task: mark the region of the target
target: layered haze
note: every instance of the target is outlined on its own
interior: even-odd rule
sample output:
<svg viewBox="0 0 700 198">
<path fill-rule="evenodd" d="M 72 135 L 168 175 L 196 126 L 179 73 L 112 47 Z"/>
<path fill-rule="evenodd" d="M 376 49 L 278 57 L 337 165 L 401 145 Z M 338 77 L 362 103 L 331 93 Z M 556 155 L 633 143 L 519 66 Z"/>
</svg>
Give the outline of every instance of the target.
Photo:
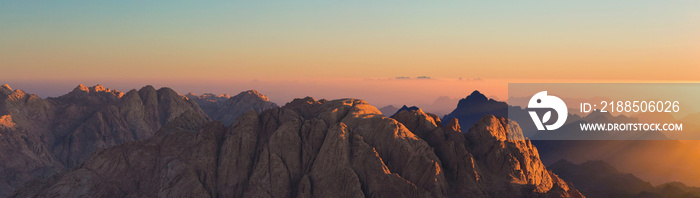
<svg viewBox="0 0 700 198">
<path fill-rule="evenodd" d="M 313 80 L 345 78 L 363 79 L 428 76 L 433 78 L 534 79 L 659 80 L 697 81 L 700 26 L 699 1 L 657 2 L 557 2 L 545 1 L 513 2 L 506 4 L 490 2 L 383 2 L 365 1 L 343 2 L 186 2 L 182 1 L 152 2 L 131 1 L 99 2 L 3 1 L 0 7 L 0 80 L 91 80 L 137 82 L 142 86 L 157 78 L 168 82 L 242 80 L 246 81 Z"/>
</svg>

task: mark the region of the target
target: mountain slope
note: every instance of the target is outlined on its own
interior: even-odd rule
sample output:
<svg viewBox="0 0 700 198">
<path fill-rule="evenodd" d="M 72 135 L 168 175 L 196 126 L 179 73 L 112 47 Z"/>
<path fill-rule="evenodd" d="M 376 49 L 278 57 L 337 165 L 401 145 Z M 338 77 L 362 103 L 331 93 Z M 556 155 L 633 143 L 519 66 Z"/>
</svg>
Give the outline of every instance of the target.
<svg viewBox="0 0 700 198">
<path fill-rule="evenodd" d="M 201 96 L 197 96 L 189 93 L 186 97 L 196 102 L 211 119 L 222 121 L 224 125 L 229 126 L 234 122 L 236 118 L 251 110 L 255 111 L 259 113 L 265 110 L 276 107 L 278 106 L 269 100 L 266 96 L 254 90 L 251 90 L 242 92 L 232 98 L 227 95 L 215 96 L 212 94 L 205 94 Z"/>
<path fill-rule="evenodd" d="M 523 136 L 517 123 L 490 115 L 484 116 L 464 136 L 456 119 L 451 120 L 445 127 L 441 127 L 441 121 L 436 115 L 424 113 L 421 109 L 398 112 L 393 118 L 405 124 L 405 126 L 430 144 L 443 162 L 443 166 L 453 191 L 452 193 L 458 197 L 472 196 L 476 194 L 488 197 L 535 197 L 542 196 L 565 197 L 582 197 L 579 192 L 544 167 L 539 158 L 537 149 L 528 141 L 521 137 L 515 138 L 509 136 Z"/>
<path fill-rule="evenodd" d="M 107 89 L 100 85 L 89 87 L 81 85 L 69 93 L 60 97 L 43 99 L 19 90 L 13 90 L 7 85 L 3 85 L 0 92 L 0 115 L 3 119 L 0 131 L 0 147 L 4 151 L 0 158 L 3 163 L 0 172 L 0 192 L 5 196 L 24 183 L 35 178 L 48 177 L 66 168 L 71 168 L 83 162 L 96 150 L 151 137 L 161 126 L 186 112 L 191 112 L 205 119 L 209 119 L 195 103 L 186 100 L 169 88 L 162 88 L 156 91 L 151 85 L 138 90 L 132 90 L 125 94 L 116 90 Z"/>
<path fill-rule="evenodd" d="M 677 182 L 664 184 L 656 187 L 645 181 L 631 174 L 622 173 L 607 163 L 602 161 L 589 161 L 579 164 L 574 164 L 565 160 L 561 160 L 549 166 L 550 169 L 568 181 L 572 182 L 582 192 L 592 197 L 610 198 L 627 197 L 700 197 L 700 192 L 699 188 L 688 187 L 681 183 Z"/>
<path fill-rule="evenodd" d="M 374 107 L 361 100 L 349 99 L 326 101 L 306 97 L 287 103 L 284 107 L 271 109 L 258 113 L 251 111 L 241 116 L 228 128 L 219 122 L 210 122 L 186 112 L 147 140 L 129 143 L 99 151 L 83 164 L 75 169 L 42 183 L 34 183 L 17 191 L 16 197 L 49 196 L 154 196 L 180 197 L 187 196 L 210 197 L 454 197 L 468 195 L 478 197 L 583 197 L 580 193 L 542 167 L 535 150 L 527 141 L 513 142 L 500 138 L 507 133 L 518 133 L 517 124 L 493 117 L 484 117 L 466 139 L 455 121 L 443 128 L 437 116 L 425 114 L 420 109 L 400 112 L 394 119 L 385 117 Z"/>
<path fill-rule="evenodd" d="M 468 96 L 460 100 L 457 106 L 451 113 L 444 116 L 443 119 L 446 120 L 450 120 L 454 118 L 458 119 L 460 125 L 467 128 L 471 128 L 473 125 L 479 121 L 479 119 L 486 115 L 494 115 L 500 117 L 508 117 L 508 106 L 505 102 L 501 102 L 490 99 L 485 96 L 478 91 L 474 91 Z"/>
</svg>

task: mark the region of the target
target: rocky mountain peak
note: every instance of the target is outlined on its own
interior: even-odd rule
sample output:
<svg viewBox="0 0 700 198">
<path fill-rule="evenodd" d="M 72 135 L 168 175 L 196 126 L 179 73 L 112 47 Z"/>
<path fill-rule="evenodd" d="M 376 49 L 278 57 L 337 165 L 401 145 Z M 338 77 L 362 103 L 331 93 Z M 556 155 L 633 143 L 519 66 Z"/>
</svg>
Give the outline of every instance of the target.
<svg viewBox="0 0 700 198">
<path fill-rule="evenodd" d="M 7 84 L 3 84 L 5 85 L 0 86 L 0 98 L 5 98 L 6 96 L 9 100 L 13 101 L 17 101 L 22 99 L 28 96 L 25 92 L 19 89 L 14 90 Z"/>
<path fill-rule="evenodd" d="M 454 118 L 458 118 L 460 126 L 467 128 L 471 127 L 479 121 L 486 115 L 492 115 L 500 117 L 508 117 L 508 105 L 504 102 L 497 101 L 492 99 L 488 99 L 485 95 L 481 93 L 477 90 L 475 90 L 468 96 L 464 98 L 459 101 L 457 107 L 450 114 L 443 116 L 444 120 L 450 120 Z"/>
<path fill-rule="evenodd" d="M 392 117 L 429 144 L 441 161 L 449 183 L 454 186 L 451 193 L 457 197 L 525 197 L 546 194 L 542 197 L 584 197 L 579 192 L 550 171 L 542 164 L 536 148 L 527 140 L 511 140 L 506 137 L 510 134 L 516 136 L 522 133 L 516 123 L 507 119 L 490 115 L 484 117 L 467 133 L 463 135 L 457 119 L 452 119 L 444 126 L 440 126 L 438 117 L 417 109 L 398 112 Z"/>
<path fill-rule="evenodd" d="M 7 95 L 11 94 L 13 91 L 13 89 L 7 84 L 2 84 L 4 85 L 0 86 L 0 94 Z"/>
<path fill-rule="evenodd" d="M 161 97 L 178 98 L 184 98 L 184 97 L 179 95 L 177 92 L 172 89 L 168 87 L 162 87 L 156 91 L 160 98 Z"/>
<path fill-rule="evenodd" d="M 68 101 L 73 100 L 77 100 L 88 101 L 92 103 L 108 101 L 114 101 L 119 98 L 120 98 L 125 94 L 122 92 L 117 90 L 113 90 L 105 87 L 99 84 L 91 87 L 88 87 L 82 84 L 80 84 L 70 92 L 67 94 L 57 98 Z"/>
<path fill-rule="evenodd" d="M 316 101 L 313 97 L 307 96 L 308 97 L 300 98 L 296 98 L 284 105 L 286 107 L 299 107 L 308 105 L 313 104 L 322 104 L 322 101 Z"/>
<path fill-rule="evenodd" d="M 13 129 L 17 126 L 16 125 L 13 121 L 11 115 L 2 115 L 4 116 L 0 116 L 0 129 Z"/>
<path fill-rule="evenodd" d="M 89 88 L 87 87 L 83 84 L 79 84 L 73 91 L 78 91 L 89 92 Z"/>
<path fill-rule="evenodd" d="M 140 89 L 139 88 L 139 92 L 156 92 L 156 89 L 151 85 L 147 85 L 145 86 Z"/>
<path fill-rule="evenodd" d="M 471 94 L 464 98 L 460 100 L 459 100 L 457 109 L 466 108 L 472 107 L 478 105 L 488 103 L 489 101 L 493 101 L 494 100 L 489 100 L 485 95 L 481 93 L 477 90 L 476 90 L 471 93 Z"/>
<path fill-rule="evenodd" d="M 233 97 L 251 97 L 258 98 L 264 101 L 269 101 L 268 97 L 262 94 L 255 90 L 250 90 L 242 92 L 235 96 Z"/>
<path fill-rule="evenodd" d="M 487 101 L 488 99 L 485 95 L 481 93 L 477 90 L 475 90 L 468 96 L 465 99 L 469 101 L 481 102 L 482 101 Z"/>
<path fill-rule="evenodd" d="M 391 117 L 395 119 L 405 125 L 407 128 L 420 137 L 427 137 L 427 134 L 423 134 L 423 132 L 431 132 L 439 126 L 442 126 L 440 118 L 434 114 L 426 113 L 421 109 L 415 106 L 408 108 L 405 105 Z"/>
<path fill-rule="evenodd" d="M 31 96 L 33 98 L 37 98 L 39 97 L 35 95 L 31 95 L 26 93 L 20 89 L 16 89 L 12 91 L 7 91 L 7 93 L 6 95 L 4 90 L 3 93 L 3 95 L 0 95 L 0 97 L 8 97 L 6 98 L 10 101 L 21 101 L 26 98 Z"/>
</svg>

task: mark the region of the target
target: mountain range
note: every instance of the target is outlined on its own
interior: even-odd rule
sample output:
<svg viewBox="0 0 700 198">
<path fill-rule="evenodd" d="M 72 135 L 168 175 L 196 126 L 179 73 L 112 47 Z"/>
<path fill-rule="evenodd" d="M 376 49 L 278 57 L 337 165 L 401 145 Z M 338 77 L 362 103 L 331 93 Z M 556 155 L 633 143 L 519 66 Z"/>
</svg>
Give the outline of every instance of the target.
<svg viewBox="0 0 700 198">
<path fill-rule="evenodd" d="M 319 100 L 307 97 L 259 113 L 250 111 L 239 118 L 228 128 L 219 121 L 210 121 L 200 114 L 190 112 L 182 115 L 146 140 L 128 143 L 98 151 L 84 163 L 76 168 L 46 180 L 31 183 L 18 190 L 14 196 L 19 197 L 50 196 L 91 197 L 114 196 L 180 197 L 191 196 L 222 197 L 462 197 L 583 197 L 579 192 L 550 171 L 541 163 L 535 147 L 528 141 L 508 141 L 506 135 L 521 135 L 517 124 L 504 118 L 485 116 L 465 136 L 455 119 L 444 127 L 438 117 L 418 109 L 402 111 L 390 118 L 383 116 L 378 109 L 359 99 Z"/>
<path fill-rule="evenodd" d="M 209 116 L 193 101 L 179 95 L 171 89 L 167 88 L 156 89 L 151 86 L 146 86 L 138 90 L 132 90 L 126 93 L 106 88 L 100 85 L 89 87 L 79 85 L 69 93 L 58 97 L 44 99 L 18 89 L 14 90 L 8 85 L 1 85 L 0 90 L 0 147 L 3 151 L 0 158 L 3 163 L 0 172 L 0 197 L 7 196 L 15 189 L 27 182 L 39 178 L 46 178 L 63 171 L 76 167 L 86 160 L 94 151 L 126 143 L 146 139 L 152 136 L 162 127 L 184 114 L 193 114 L 210 121 Z M 225 110 L 235 112 L 243 111 L 249 108 L 239 110 L 235 100 L 227 103 Z M 249 102 L 252 108 L 258 107 Z M 233 119 L 233 114 L 226 119 Z"/>
<path fill-rule="evenodd" d="M 7 151 L 2 154 L 3 165 L 1 173 L 3 197 L 88 196 L 92 197 L 115 196 L 180 197 L 184 196 L 231 197 L 318 197 L 341 196 L 345 197 L 386 196 L 421 197 L 584 197 L 575 188 L 547 169 L 539 158 L 538 151 L 529 140 L 507 140 L 507 136 L 523 136 L 518 124 L 503 117 L 483 116 L 464 134 L 456 118 L 444 126 L 439 116 L 424 112 L 418 107 L 401 109 L 390 118 L 384 115 L 376 108 L 359 99 L 317 100 L 309 97 L 295 100 L 280 108 L 256 91 L 247 91 L 235 96 L 206 94 L 199 96 L 192 94 L 182 96 L 168 88 L 155 89 L 150 86 L 124 93 L 97 85 L 92 87 L 79 86 L 67 95 L 43 99 L 3 85 L 0 94 L 0 146 Z"/>
<path fill-rule="evenodd" d="M 686 160 L 677 171 L 681 174 L 691 172 L 688 168 L 699 161 L 687 161 L 700 157 L 678 153 L 691 148 L 674 141 L 530 141 L 526 136 L 534 127 L 531 122 L 518 123 L 508 117 L 508 110 L 525 115 L 524 109 L 491 99 L 476 91 L 459 101 L 457 108 L 442 118 L 415 106 L 398 108 L 389 106 L 380 110 L 359 99 L 317 100 L 310 97 L 296 99 L 280 107 L 255 90 L 245 91 L 232 97 L 226 94 L 180 95 L 170 88 L 155 89 L 151 85 L 125 93 L 98 85 L 91 87 L 80 85 L 68 94 L 53 98 L 43 98 L 3 85 L 0 89 L 0 149 L 5 150 L 0 155 L 0 197 L 130 196 L 163 197 L 201 196 L 214 197 L 363 197 L 367 196 L 438 197 L 574 197 L 609 195 L 590 191 L 595 185 L 581 181 L 582 176 L 594 174 L 615 175 L 619 173 L 597 162 L 577 165 L 560 159 L 578 161 L 602 159 L 644 178 L 654 177 L 658 171 L 643 169 L 639 162 L 667 168 L 679 158 Z M 625 191 L 613 195 L 652 197 L 658 195 L 693 196 L 694 188 L 681 183 L 669 183 L 654 187 L 637 178 L 641 190 Z M 672 117 L 661 115 L 636 118 L 603 114 L 592 114 L 584 117 L 573 115 L 565 127 L 581 122 L 655 120 Z M 588 167 L 601 171 L 580 174 L 579 166 Z M 631 181 L 619 182 L 628 185 L 635 184 L 636 175 Z M 657 160 L 651 163 L 650 152 Z M 556 162 L 548 169 L 544 164 Z M 691 115 L 686 120 L 697 119 Z M 674 155 L 663 154 L 667 150 Z"/>
<path fill-rule="evenodd" d="M 272 108 L 277 107 L 277 105 L 269 100 L 266 96 L 254 90 L 249 90 L 240 93 L 232 97 L 226 94 L 217 96 L 212 94 L 205 94 L 198 96 L 191 93 L 187 94 L 186 97 L 198 104 L 211 119 L 222 121 L 224 125 L 229 126 L 234 122 L 236 118 L 251 110 L 259 112 Z"/>
<path fill-rule="evenodd" d="M 700 188 L 694 187 L 689 187 L 682 183 L 678 182 L 671 182 L 655 186 L 650 183 L 639 178 L 632 174 L 619 172 L 618 170 L 606 162 L 598 160 L 585 162 L 580 164 L 574 164 L 565 160 L 561 160 L 547 167 L 562 178 L 572 183 L 583 193 L 591 197 L 610 198 L 641 197 L 676 198 L 674 197 L 695 198 L 700 197 Z"/>
</svg>

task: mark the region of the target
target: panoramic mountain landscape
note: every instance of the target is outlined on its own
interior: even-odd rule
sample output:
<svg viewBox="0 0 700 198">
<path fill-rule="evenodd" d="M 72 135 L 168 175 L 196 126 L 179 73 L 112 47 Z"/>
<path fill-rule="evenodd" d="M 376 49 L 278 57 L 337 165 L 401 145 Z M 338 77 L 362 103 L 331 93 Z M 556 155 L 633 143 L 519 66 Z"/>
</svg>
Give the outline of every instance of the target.
<svg viewBox="0 0 700 198">
<path fill-rule="evenodd" d="M 582 197 L 604 198 L 700 198 L 700 44 L 700 1 L 317 1 L 120 1 L 0 1 L 0 198 L 51 197 L 437 197 L 529 198 Z"/>
<path fill-rule="evenodd" d="M 234 122 L 236 118 L 251 110 L 259 112 L 272 108 L 277 107 L 276 103 L 271 102 L 268 98 L 255 90 L 248 90 L 232 97 L 227 94 L 216 96 L 212 94 L 205 94 L 198 96 L 191 93 L 187 94 L 186 97 L 198 104 L 201 108 L 211 119 L 221 121 L 224 125 L 229 126 Z"/>
<path fill-rule="evenodd" d="M 510 141 L 506 136 L 523 136 L 518 124 L 501 117 L 484 116 L 464 134 L 456 118 L 445 125 L 437 115 L 423 112 L 419 107 L 403 107 L 389 119 L 375 107 L 359 99 L 317 100 L 309 97 L 295 100 L 280 108 L 256 91 L 247 91 L 233 97 L 208 95 L 197 96 L 190 94 L 183 96 L 168 88 L 155 89 L 150 86 L 124 93 L 98 85 L 91 87 L 80 85 L 64 96 L 44 99 L 4 85 L 2 93 L 2 142 L 5 149 L 3 169 L 3 196 L 19 197 L 134 196 L 175 196 L 248 197 L 252 196 L 295 197 L 357 196 L 456 197 L 470 196 L 487 197 L 584 197 L 576 188 L 547 169 L 540 159 L 537 149 L 527 140 Z M 232 119 L 230 127 L 224 123 Z"/>
<path fill-rule="evenodd" d="M 509 133 L 519 133 L 517 126 L 510 126 L 507 120 L 486 116 L 472 132 L 473 136 L 462 136 L 459 125 L 453 122 L 444 129 L 436 116 L 423 113 L 420 109 L 403 111 L 396 116 L 399 121 L 382 116 L 376 108 L 360 100 L 317 101 L 311 98 L 296 99 L 285 106 L 258 114 L 254 112 L 246 114 L 229 129 L 217 122 L 207 122 L 206 117 L 193 113 L 185 114 L 158 132 L 153 138 L 100 151 L 80 167 L 47 181 L 26 187 L 27 193 L 22 188 L 16 196 L 106 196 L 110 195 L 129 196 L 187 196 L 204 195 L 228 197 L 268 196 L 277 197 L 300 196 L 382 196 L 401 195 L 409 197 L 446 196 L 520 197 L 529 196 L 582 197 L 579 193 L 545 168 L 539 160 L 536 149 L 527 141 L 509 143 L 504 137 Z M 433 138 L 430 145 L 422 140 L 420 135 Z M 434 153 L 431 144 L 445 152 Z M 491 150 L 495 146 L 503 151 Z M 421 134 L 416 136 L 411 130 Z"/>
<path fill-rule="evenodd" d="M 677 141 L 531 141 L 524 137 L 521 125 L 503 116 L 504 110 L 520 109 L 486 97 L 478 91 L 473 92 L 459 102 L 453 113 L 440 117 L 415 106 L 387 107 L 384 112 L 359 99 L 317 100 L 309 97 L 296 99 L 280 107 L 255 90 L 244 91 L 232 97 L 227 94 L 180 95 L 172 89 L 148 86 L 125 93 L 98 85 L 90 87 L 79 85 L 70 92 L 58 97 L 43 98 L 3 84 L 0 91 L 0 142 L 3 149 L 2 184 L 2 197 L 82 197 L 126 196 L 293 197 L 358 196 L 455 197 L 699 197 L 697 188 L 661 179 L 660 174 L 679 175 L 697 173 L 688 170 L 694 163 L 680 163 L 671 156 L 658 155 L 655 159 L 649 158 L 647 150 L 678 152 L 690 149 Z M 659 164 L 658 160 L 677 164 L 681 173 L 675 174 L 634 165 L 641 163 Z M 592 114 L 574 121 L 637 119 L 620 116 Z M 622 174 L 609 163 L 634 173 Z M 652 116 L 638 119 L 660 119 L 669 116 Z M 640 175 L 658 184 L 653 184 L 634 175 Z M 574 164 L 566 160 L 572 160 L 583 164 Z M 686 154 L 682 158 L 696 158 Z"/>
</svg>

